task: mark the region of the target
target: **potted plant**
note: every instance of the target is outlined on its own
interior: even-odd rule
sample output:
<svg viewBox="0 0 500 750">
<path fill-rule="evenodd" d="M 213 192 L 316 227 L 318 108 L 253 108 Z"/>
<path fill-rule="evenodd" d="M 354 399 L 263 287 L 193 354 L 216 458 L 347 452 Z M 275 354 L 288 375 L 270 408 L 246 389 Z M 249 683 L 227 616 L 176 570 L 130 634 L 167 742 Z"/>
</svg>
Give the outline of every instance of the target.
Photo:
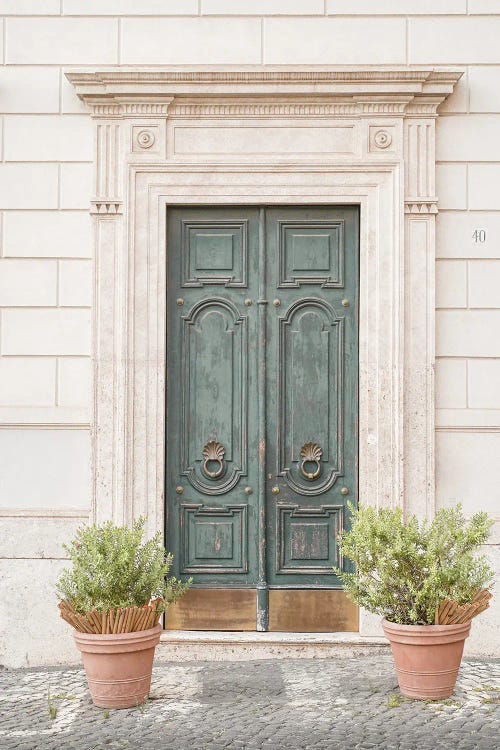
<svg viewBox="0 0 500 750">
<path fill-rule="evenodd" d="M 493 572 L 484 556 L 475 554 L 479 547 L 487 541 L 492 523 L 485 512 L 475 513 L 467 524 L 460 506 L 439 510 L 432 521 L 419 522 L 415 516 L 404 520 L 401 509 L 354 508 L 351 504 L 352 527 L 340 535 L 339 550 L 355 564 L 355 571 L 347 572 L 336 569 L 350 598 L 369 611 L 383 616 L 382 626 L 392 648 L 400 689 L 405 696 L 422 699 L 441 699 L 449 697 L 453 692 L 462 656 L 464 643 L 470 632 L 471 619 L 488 607 L 491 596 L 488 590 L 493 578 Z"/>
<path fill-rule="evenodd" d="M 106 708 L 125 708 L 143 703 L 149 693 L 154 652 L 160 638 L 161 626 L 159 622 L 162 612 L 185 592 L 191 582 L 183 583 L 168 575 L 173 560 L 162 545 L 160 532 L 143 544 L 144 518 L 133 523 L 132 527 L 116 526 L 111 522 L 79 529 L 71 544 L 64 545 L 73 566 L 63 572 L 56 588 L 61 598 L 59 605 L 61 617 L 74 627 L 73 634 L 77 647 L 81 652 L 91 696 L 95 705 Z"/>
</svg>

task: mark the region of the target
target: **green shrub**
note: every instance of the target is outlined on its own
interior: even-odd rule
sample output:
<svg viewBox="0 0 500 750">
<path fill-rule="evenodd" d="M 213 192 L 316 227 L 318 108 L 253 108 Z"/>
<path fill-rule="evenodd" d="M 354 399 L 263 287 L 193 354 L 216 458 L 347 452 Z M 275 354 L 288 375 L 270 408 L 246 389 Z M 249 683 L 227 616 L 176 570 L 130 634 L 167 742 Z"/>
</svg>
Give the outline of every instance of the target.
<svg viewBox="0 0 500 750">
<path fill-rule="evenodd" d="M 172 556 L 167 554 L 161 540 L 162 536 L 160 531 L 151 539 L 143 543 L 144 518 L 139 518 L 131 527 L 115 526 L 112 522 L 80 528 L 70 545 L 63 545 L 72 563 L 72 568 L 64 570 L 57 585 L 57 591 L 61 598 L 69 602 L 76 612 L 83 613 L 95 609 L 100 611 L 118 607 L 143 606 L 153 598 L 162 598 L 166 605 L 175 601 L 187 590 L 191 581 L 183 583 L 168 575 L 172 562 Z"/>
<path fill-rule="evenodd" d="M 375 509 L 371 507 L 354 508 L 351 504 L 352 528 L 340 535 L 339 550 L 355 564 L 355 572 L 334 571 L 342 578 L 346 592 L 352 600 L 369 611 L 381 615 L 391 622 L 402 624 L 433 624 L 437 606 L 445 599 L 452 599 L 461 604 L 471 601 L 478 590 L 492 584 L 493 572 L 484 556 L 473 554 L 487 541 L 492 523 L 485 512 L 475 513 L 467 524 L 460 506 L 439 510 L 431 522 L 419 522 L 414 516 L 404 521 L 401 509 Z"/>
</svg>

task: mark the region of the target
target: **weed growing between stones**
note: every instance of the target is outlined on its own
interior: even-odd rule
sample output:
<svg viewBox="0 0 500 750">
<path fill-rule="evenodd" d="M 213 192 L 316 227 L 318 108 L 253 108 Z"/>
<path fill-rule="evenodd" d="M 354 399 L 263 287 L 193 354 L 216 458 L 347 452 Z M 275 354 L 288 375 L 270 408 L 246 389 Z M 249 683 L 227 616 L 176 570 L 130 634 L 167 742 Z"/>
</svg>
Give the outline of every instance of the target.
<svg viewBox="0 0 500 750">
<path fill-rule="evenodd" d="M 390 694 L 386 705 L 390 708 L 394 708 L 398 707 L 402 704 L 403 700 L 403 699 L 400 695 L 396 694 Z"/>
<path fill-rule="evenodd" d="M 53 702 L 50 691 L 50 686 L 48 689 L 47 699 L 48 713 L 50 719 L 52 720 L 56 718 L 57 716 L 57 707 Z"/>
</svg>

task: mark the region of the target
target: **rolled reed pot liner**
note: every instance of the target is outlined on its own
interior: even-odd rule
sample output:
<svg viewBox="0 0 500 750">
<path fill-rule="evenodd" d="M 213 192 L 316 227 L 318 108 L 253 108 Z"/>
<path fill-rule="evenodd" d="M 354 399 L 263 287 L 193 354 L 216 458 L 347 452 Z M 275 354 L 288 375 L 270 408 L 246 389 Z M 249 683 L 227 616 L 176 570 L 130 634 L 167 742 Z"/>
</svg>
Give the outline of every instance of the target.
<svg viewBox="0 0 500 750">
<path fill-rule="evenodd" d="M 158 624 L 162 613 L 158 608 L 163 602 L 159 599 L 141 607 L 133 607 L 110 609 L 104 611 L 92 610 L 82 614 L 75 612 L 70 604 L 65 601 L 59 603 L 60 616 L 78 631 L 97 634 L 111 634 L 135 632 L 150 629 Z"/>
</svg>

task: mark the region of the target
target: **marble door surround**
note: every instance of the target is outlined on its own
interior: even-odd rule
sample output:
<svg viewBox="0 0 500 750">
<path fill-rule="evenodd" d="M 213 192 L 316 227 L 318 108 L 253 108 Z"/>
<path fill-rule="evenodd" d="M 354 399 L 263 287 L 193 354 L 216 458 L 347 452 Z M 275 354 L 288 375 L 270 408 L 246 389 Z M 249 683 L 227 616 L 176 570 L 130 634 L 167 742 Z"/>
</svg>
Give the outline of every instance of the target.
<svg viewBox="0 0 500 750">
<path fill-rule="evenodd" d="M 228 68 L 80 69 L 66 74 L 87 106 L 95 125 L 95 182 L 91 205 L 95 226 L 93 482 L 93 519 L 126 522 L 141 514 L 147 515 L 149 532 L 164 528 L 165 367 L 166 245 L 165 206 L 177 204 L 360 204 L 360 307 L 359 502 L 402 507 L 407 512 L 429 517 L 434 513 L 434 317 L 435 217 L 439 206 L 435 188 L 435 129 L 438 108 L 461 76 L 460 70 L 421 68 Z"/>
</svg>

